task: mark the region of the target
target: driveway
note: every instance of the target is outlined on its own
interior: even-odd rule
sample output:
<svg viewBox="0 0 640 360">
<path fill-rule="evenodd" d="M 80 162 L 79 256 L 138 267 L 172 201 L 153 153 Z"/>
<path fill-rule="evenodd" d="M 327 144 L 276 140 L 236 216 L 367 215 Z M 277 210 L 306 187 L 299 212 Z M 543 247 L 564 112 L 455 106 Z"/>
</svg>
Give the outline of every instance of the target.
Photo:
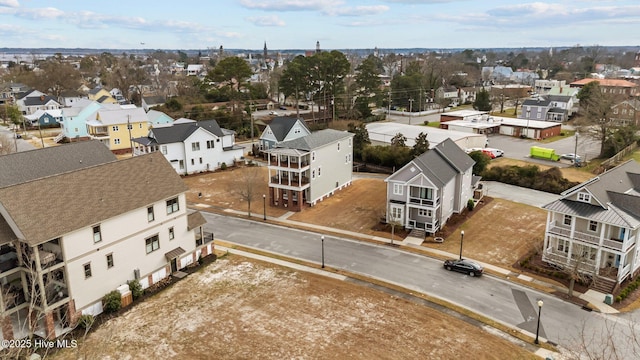
<svg viewBox="0 0 640 360">
<path fill-rule="evenodd" d="M 482 181 L 486 188 L 485 193 L 486 196 L 494 197 L 538 207 L 541 207 L 560 198 L 559 195 L 541 191 L 526 188 L 493 181 Z"/>
</svg>

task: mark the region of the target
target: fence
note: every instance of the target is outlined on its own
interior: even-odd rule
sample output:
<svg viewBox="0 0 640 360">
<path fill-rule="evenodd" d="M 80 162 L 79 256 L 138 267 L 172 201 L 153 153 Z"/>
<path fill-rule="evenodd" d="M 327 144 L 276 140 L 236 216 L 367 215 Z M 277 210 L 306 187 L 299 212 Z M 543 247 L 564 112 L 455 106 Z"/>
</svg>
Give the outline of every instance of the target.
<svg viewBox="0 0 640 360">
<path fill-rule="evenodd" d="M 597 172 L 598 174 L 603 172 L 609 169 L 614 167 L 618 163 L 627 155 L 635 150 L 638 146 L 637 140 L 633 142 L 633 143 L 622 150 L 616 154 L 612 157 L 604 161 L 598 169 Z"/>
</svg>

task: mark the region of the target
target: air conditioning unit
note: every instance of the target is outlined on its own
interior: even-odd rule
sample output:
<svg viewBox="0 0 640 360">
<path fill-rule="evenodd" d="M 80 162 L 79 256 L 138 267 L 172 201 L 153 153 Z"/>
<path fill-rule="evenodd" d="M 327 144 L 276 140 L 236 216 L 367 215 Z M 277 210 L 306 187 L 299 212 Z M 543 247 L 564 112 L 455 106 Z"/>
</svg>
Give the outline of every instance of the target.
<svg viewBox="0 0 640 360">
<path fill-rule="evenodd" d="M 135 280 L 139 280 L 140 278 L 140 270 L 138 269 L 134 269 L 134 278 Z"/>
</svg>

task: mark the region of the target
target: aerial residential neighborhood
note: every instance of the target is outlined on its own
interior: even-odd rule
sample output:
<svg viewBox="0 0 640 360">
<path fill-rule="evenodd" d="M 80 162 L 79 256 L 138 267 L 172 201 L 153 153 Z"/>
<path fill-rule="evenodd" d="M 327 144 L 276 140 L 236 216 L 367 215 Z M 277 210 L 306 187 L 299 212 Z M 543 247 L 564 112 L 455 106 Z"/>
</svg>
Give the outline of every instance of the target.
<svg viewBox="0 0 640 360">
<path fill-rule="evenodd" d="M 62 47 L 3 48 L 0 58 L 0 357 L 20 359 L 163 358 L 466 358 L 527 359 L 631 358 L 640 352 L 636 316 L 640 303 L 640 117 L 640 47 L 619 45 L 584 45 L 392 47 L 371 45 L 340 48 L 329 32 L 289 49 L 272 27 L 290 28 L 292 6 L 302 19 L 310 9 L 300 6 L 241 2 L 248 11 L 264 13 L 267 6 L 283 14 L 257 20 L 266 37 L 245 48 L 212 43 L 212 36 L 203 48 L 200 36 L 213 28 L 187 23 L 130 21 L 146 28 L 149 38 L 122 49 L 109 43 L 75 49 Z M 363 11 L 373 17 L 394 9 L 424 9 L 421 3 L 388 2 L 378 7 L 322 8 L 328 30 L 335 18 Z M 187 35 L 176 49 L 157 45 L 156 33 L 166 26 Z M 1 18 L 26 18 L 27 2 L 0 3 Z M 109 19 L 96 17 L 94 26 L 105 26 Z"/>
</svg>

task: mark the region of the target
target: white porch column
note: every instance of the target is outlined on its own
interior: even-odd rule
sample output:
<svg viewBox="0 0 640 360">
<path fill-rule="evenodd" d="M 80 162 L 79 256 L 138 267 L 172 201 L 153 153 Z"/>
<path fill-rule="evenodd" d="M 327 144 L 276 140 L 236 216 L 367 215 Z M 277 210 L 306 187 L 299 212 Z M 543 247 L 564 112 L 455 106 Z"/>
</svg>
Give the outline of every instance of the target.
<svg viewBox="0 0 640 360">
<path fill-rule="evenodd" d="M 546 252 L 549 245 L 549 242 L 547 234 L 545 234 L 543 242 L 543 253 Z M 551 226 L 551 221 L 550 223 L 551 217 L 551 212 L 547 212 L 547 219 L 545 233 Z"/>
</svg>

